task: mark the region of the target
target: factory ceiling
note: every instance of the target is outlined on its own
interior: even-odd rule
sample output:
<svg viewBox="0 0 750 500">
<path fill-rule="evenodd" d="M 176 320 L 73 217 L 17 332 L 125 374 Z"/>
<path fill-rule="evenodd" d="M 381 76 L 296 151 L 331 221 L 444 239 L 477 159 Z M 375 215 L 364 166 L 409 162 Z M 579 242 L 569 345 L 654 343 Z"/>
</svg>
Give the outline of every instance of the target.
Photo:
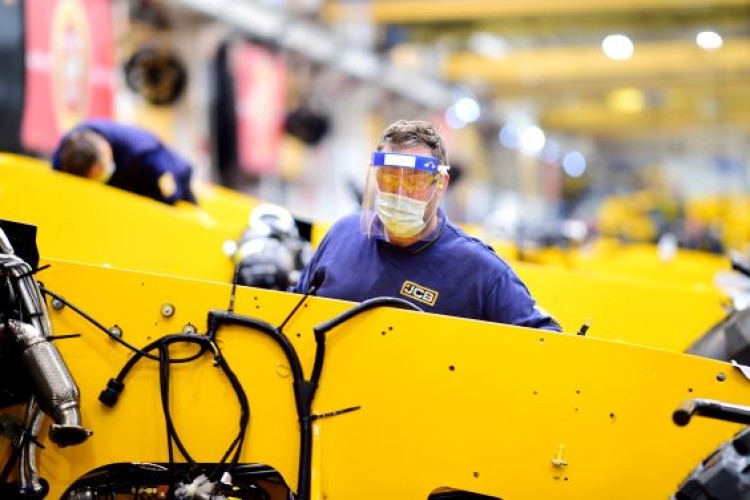
<svg viewBox="0 0 750 500">
<path fill-rule="evenodd" d="M 542 127 L 562 133 L 579 134 L 601 139 L 681 134 L 685 131 L 729 127 L 743 134 L 750 134 L 750 0 L 526 0 L 513 2 L 496 0 L 373 0 L 369 2 L 332 0 L 325 2 L 324 17 L 331 23 L 355 22 L 364 18 L 380 27 L 384 44 L 395 63 L 424 67 L 445 82 L 470 87 L 483 102 L 500 111 L 520 106 L 531 110 Z M 612 34 L 625 35 L 632 41 L 632 55 L 626 59 L 609 59 L 603 51 L 603 39 Z M 697 35 L 708 31 L 708 49 L 698 46 Z M 721 37 L 719 47 L 713 32 Z"/>
</svg>

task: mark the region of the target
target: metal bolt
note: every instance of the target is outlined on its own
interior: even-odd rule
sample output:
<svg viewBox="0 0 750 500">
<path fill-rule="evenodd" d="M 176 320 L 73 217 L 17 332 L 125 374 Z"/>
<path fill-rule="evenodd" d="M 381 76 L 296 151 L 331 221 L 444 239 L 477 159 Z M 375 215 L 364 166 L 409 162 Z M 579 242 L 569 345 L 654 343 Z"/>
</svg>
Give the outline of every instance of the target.
<svg viewBox="0 0 750 500">
<path fill-rule="evenodd" d="M 55 310 L 59 310 L 63 309 L 65 305 L 64 302 L 57 298 L 53 298 L 51 301 L 51 307 Z"/>
<path fill-rule="evenodd" d="M 189 323 L 183 327 L 182 332 L 184 334 L 195 334 L 197 331 L 194 325 L 193 325 Z"/>
<path fill-rule="evenodd" d="M 109 329 L 110 334 L 118 338 L 122 338 L 123 334 L 122 330 L 119 326 L 115 325 Z"/>
<path fill-rule="evenodd" d="M 170 317 L 174 315 L 175 311 L 175 307 L 172 304 L 168 303 L 164 303 L 161 307 L 161 312 L 162 316 L 166 317 Z"/>
</svg>

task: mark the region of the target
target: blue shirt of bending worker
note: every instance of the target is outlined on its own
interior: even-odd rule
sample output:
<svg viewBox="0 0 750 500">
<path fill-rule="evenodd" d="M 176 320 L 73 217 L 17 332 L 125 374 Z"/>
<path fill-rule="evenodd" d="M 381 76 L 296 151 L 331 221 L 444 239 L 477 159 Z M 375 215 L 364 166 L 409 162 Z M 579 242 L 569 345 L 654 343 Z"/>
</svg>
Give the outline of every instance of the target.
<svg viewBox="0 0 750 500">
<path fill-rule="evenodd" d="M 196 199 L 190 187 L 192 168 L 186 161 L 160 142 L 154 135 L 142 129 L 105 120 L 86 120 L 66 135 L 78 130 L 90 130 L 102 136 L 111 147 L 115 170 L 107 182 L 110 186 L 122 189 L 172 205 L 181 200 L 196 204 Z M 53 170 L 62 170 L 59 145 L 52 157 Z"/>
<path fill-rule="evenodd" d="M 359 214 L 353 214 L 340 219 L 330 228 L 312 259 L 291 291 L 298 293 L 309 292 L 314 275 L 319 282 L 315 295 L 325 297 L 358 302 L 372 298 L 386 296 L 407 299 L 427 312 L 555 331 L 562 330 L 555 319 L 536 305 L 527 288 L 510 266 L 486 244 L 470 236 L 449 221 L 442 210 L 438 210 L 439 221 L 435 236 L 406 247 L 392 245 L 380 238 L 368 237 L 362 233 Z"/>
</svg>

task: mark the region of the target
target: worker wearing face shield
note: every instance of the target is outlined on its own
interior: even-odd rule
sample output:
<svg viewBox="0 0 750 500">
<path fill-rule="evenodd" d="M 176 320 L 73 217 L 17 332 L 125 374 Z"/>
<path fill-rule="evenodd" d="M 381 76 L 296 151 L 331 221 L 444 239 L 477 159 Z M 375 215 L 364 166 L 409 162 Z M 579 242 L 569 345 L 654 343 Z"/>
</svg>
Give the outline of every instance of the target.
<svg viewBox="0 0 750 500">
<path fill-rule="evenodd" d="M 400 120 L 387 127 L 370 159 L 364 191 L 362 212 L 344 217 L 335 223 L 326 235 L 292 291 L 357 302 L 376 297 L 390 296 L 406 299 L 428 312 L 556 331 L 560 331 L 560 325 L 537 304 L 513 269 L 486 244 L 468 235 L 448 220 L 440 205 L 450 178 L 445 144 L 437 131 L 429 122 Z"/>
</svg>

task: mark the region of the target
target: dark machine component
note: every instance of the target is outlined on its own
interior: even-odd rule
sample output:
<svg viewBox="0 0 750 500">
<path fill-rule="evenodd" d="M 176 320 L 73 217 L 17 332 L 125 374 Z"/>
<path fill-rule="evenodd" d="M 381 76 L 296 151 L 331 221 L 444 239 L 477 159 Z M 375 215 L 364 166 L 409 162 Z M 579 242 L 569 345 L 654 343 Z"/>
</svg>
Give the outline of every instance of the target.
<svg viewBox="0 0 750 500">
<path fill-rule="evenodd" d="M 145 47 L 136 51 L 126 62 L 124 68 L 127 85 L 133 91 L 141 95 L 150 103 L 156 105 L 168 105 L 174 103 L 182 94 L 187 84 L 187 71 L 184 64 L 176 54 L 167 49 L 150 47 Z"/>
<path fill-rule="evenodd" d="M 57 349 L 51 342 L 52 328 L 40 287 L 34 276 L 37 271 L 38 257 L 35 241 L 35 229 L 3 221 L 0 231 L 0 359 L 2 363 L 0 384 L 1 402 L 5 405 L 27 402 L 23 422 L 16 425 L 3 425 L 4 434 L 12 440 L 13 450 L 0 473 L 0 497 L 7 498 L 19 495 L 25 498 L 43 498 L 48 492 L 48 483 L 39 476 L 36 462 L 37 448 L 36 436 L 41 432 L 44 412 L 54 419 L 49 431 L 50 440 L 62 447 L 82 443 L 92 433 L 81 425 L 79 390 Z M 14 251 L 14 243 L 34 265 L 34 268 Z M 17 468 L 17 482 L 9 482 L 10 471 Z M 8 234 L 2 229 L 7 228 Z"/>
<path fill-rule="evenodd" d="M 750 365 L 750 308 L 733 312 L 714 326 L 688 349 L 687 353 L 724 361 L 735 360 L 741 364 Z"/>
<path fill-rule="evenodd" d="M 298 223 L 286 209 L 272 204 L 260 204 L 250 214 L 248 227 L 240 239 L 232 256 L 235 263 L 235 279 L 237 284 L 241 285 L 282 291 L 295 284 L 302 269 L 308 261 L 312 252 L 309 243 L 301 237 Z"/>
<path fill-rule="evenodd" d="M 175 477 L 188 479 L 192 476 L 194 467 L 204 470 L 211 470 L 219 464 L 199 463 L 194 466 L 187 464 L 145 463 L 117 463 L 97 468 L 74 482 L 61 497 L 66 500 L 92 500 L 118 498 L 168 498 L 170 493 L 170 484 Z M 261 464 L 239 464 L 232 473 L 233 486 L 230 492 L 232 498 L 248 500 L 290 499 L 292 494 L 282 476 L 274 468 Z M 226 492 L 215 495 L 211 498 L 226 498 Z M 174 498 L 178 498 L 179 487 L 174 490 Z"/>
<path fill-rule="evenodd" d="M 317 145 L 328 134 L 330 127 L 330 119 L 325 115 L 314 111 L 305 107 L 301 107 L 292 111 L 286 116 L 284 125 L 287 133 L 299 139 L 307 145 Z"/>
<path fill-rule="evenodd" d="M 9 336 L 15 343 L 21 358 L 24 371 L 31 380 L 31 388 L 42 411 L 52 417 L 55 423 L 50 426 L 49 438 L 61 447 L 78 444 L 86 440 L 91 433 L 81 425 L 80 410 L 80 393 L 57 349 L 51 344 L 37 328 L 30 324 L 10 319 L 6 325 L 0 325 L 0 336 Z"/>
<path fill-rule="evenodd" d="M 294 268 L 294 260 L 290 251 L 281 241 L 266 237 L 254 237 L 243 241 L 241 248 L 242 256 L 237 264 L 237 283 L 241 285 L 268 289 L 285 291 L 291 284 L 291 274 Z"/>
<path fill-rule="evenodd" d="M 718 360 L 727 361 L 734 360 L 743 365 L 750 365 L 750 308 L 734 308 L 728 315 L 712 327 L 685 352 Z M 750 269 L 735 256 L 731 260 L 732 269 L 745 276 L 750 278 Z"/>
<path fill-rule="evenodd" d="M 750 429 L 744 429 L 731 441 L 722 446 L 703 461 L 688 477 L 680 486 L 672 500 L 750 500 L 750 475 L 748 471 L 750 467 Z"/>
<path fill-rule="evenodd" d="M 51 327 L 45 304 L 29 264 L 15 254 L 9 238 L 3 233 L 0 249 L 0 263 L 2 270 L 4 295 L 8 301 L 0 310 L 5 311 L 2 325 L 0 325 L 0 337 L 7 348 L 9 342 L 20 359 L 23 371 L 29 380 L 36 402 L 44 412 L 51 416 L 55 422 L 50 429 L 50 439 L 61 447 L 83 442 L 91 433 L 81 426 L 79 391 L 57 349 L 47 339 L 51 334 Z M 28 318 L 29 323 L 19 321 Z"/>
<path fill-rule="evenodd" d="M 723 445 L 711 454 L 697 466 L 680 486 L 672 500 L 750 500 L 750 429 L 746 428 L 735 436 L 733 440 Z M 673 414 L 673 422 L 679 426 L 687 426 L 693 416 L 699 416 L 746 425 L 750 424 L 750 407 L 726 403 L 721 401 L 702 399 L 691 399 L 683 402 Z"/>
</svg>

